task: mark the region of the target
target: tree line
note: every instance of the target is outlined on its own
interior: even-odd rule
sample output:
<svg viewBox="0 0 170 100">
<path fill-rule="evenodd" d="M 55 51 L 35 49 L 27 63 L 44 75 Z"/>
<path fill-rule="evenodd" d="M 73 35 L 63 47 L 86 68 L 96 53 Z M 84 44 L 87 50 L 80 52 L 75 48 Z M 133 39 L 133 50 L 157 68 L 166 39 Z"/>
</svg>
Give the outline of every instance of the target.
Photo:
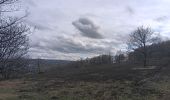
<svg viewBox="0 0 170 100">
<path fill-rule="evenodd" d="M 158 65 L 168 63 L 169 60 L 170 62 L 170 50 L 169 52 L 170 46 L 170 41 L 163 41 L 159 35 L 156 35 L 154 31 L 149 27 L 139 26 L 141 27 L 137 27 L 137 29 L 130 33 L 129 36 L 127 44 L 128 47 L 126 52 L 116 51 L 118 52 L 114 55 L 102 55 L 91 58 L 86 58 L 88 59 L 77 61 L 79 62 L 89 64 L 115 64 L 113 63 L 119 64 L 124 63 L 133 64 L 137 64 L 142 65 L 145 67 L 154 65 Z"/>
</svg>

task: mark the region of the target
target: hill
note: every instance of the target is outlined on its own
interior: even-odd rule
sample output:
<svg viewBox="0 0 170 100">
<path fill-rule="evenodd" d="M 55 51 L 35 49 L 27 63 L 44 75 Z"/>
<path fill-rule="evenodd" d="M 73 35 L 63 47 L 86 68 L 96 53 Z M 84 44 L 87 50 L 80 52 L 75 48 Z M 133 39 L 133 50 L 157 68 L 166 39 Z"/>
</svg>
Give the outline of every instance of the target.
<svg viewBox="0 0 170 100">
<path fill-rule="evenodd" d="M 144 67 L 143 68 L 142 61 L 139 57 L 143 57 L 135 51 L 130 53 L 127 57 L 130 57 L 127 59 L 118 59 L 119 61 L 113 63 L 110 55 L 106 55 L 92 58 L 93 59 L 88 59 L 75 62 L 71 61 L 49 60 L 43 60 L 31 59 L 29 64 L 35 65 L 32 67 L 37 68 L 37 61 L 41 67 L 40 68 L 45 72 L 41 73 L 35 73 L 22 78 L 13 80 L 1 81 L 0 83 L 2 87 L 0 87 L 0 99 L 5 100 L 11 100 L 11 98 L 17 100 L 170 100 L 170 74 L 169 49 L 167 49 L 170 44 L 170 42 L 166 41 L 168 42 L 163 42 L 158 44 L 154 44 L 148 47 L 150 51 L 149 56 L 148 66 Z M 156 55 L 160 53 L 160 56 Z M 120 58 L 119 56 L 116 57 Z"/>
<path fill-rule="evenodd" d="M 57 67 L 66 65 L 73 62 L 74 61 L 62 60 L 58 60 L 44 59 L 29 59 L 28 61 L 29 65 L 29 69 L 32 73 L 33 72 L 37 71 L 38 65 L 40 67 L 41 71 L 45 71 L 49 69 Z"/>
</svg>

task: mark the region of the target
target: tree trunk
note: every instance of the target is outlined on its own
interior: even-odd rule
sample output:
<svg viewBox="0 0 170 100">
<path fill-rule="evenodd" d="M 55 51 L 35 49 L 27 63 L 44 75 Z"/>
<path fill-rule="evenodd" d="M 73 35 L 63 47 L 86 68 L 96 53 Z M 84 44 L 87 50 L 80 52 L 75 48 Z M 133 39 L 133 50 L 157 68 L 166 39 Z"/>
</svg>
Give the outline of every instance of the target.
<svg viewBox="0 0 170 100">
<path fill-rule="evenodd" d="M 144 61 L 144 67 L 148 66 L 147 65 L 147 61 L 145 56 Z"/>
<path fill-rule="evenodd" d="M 145 49 L 144 56 L 144 67 L 148 66 L 147 65 L 147 53 Z"/>
<path fill-rule="evenodd" d="M 145 42 L 144 44 L 144 67 L 148 66 L 147 65 L 147 50 Z"/>
</svg>

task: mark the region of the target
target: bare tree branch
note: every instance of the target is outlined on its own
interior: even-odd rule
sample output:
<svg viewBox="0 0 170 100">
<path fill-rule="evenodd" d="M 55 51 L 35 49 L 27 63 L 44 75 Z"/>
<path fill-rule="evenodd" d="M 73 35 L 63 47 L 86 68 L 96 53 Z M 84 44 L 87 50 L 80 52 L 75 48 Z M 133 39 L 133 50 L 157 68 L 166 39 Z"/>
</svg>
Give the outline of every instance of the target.
<svg viewBox="0 0 170 100">
<path fill-rule="evenodd" d="M 143 26 L 139 27 L 135 30 L 135 31 L 130 34 L 130 39 L 128 43 L 129 48 L 132 50 L 137 51 L 143 55 L 144 57 L 143 62 L 145 67 L 147 63 L 147 50 L 148 52 L 147 47 L 147 45 L 154 43 L 153 42 L 152 40 L 151 42 L 153 33 L 151 29 L 152 28 L 146 27 L 148 28 L 144 28 Z"/>
</svg>

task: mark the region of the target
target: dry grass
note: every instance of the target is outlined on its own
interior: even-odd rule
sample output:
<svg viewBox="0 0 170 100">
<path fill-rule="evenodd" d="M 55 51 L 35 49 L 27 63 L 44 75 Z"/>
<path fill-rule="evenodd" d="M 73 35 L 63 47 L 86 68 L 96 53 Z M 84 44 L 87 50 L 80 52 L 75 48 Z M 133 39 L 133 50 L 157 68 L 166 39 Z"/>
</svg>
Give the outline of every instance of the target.
<svg viewBox="0 0 170 100">
<path fill-rule="evenodd" d="M 150 83 L 148 86 L 147 84 L 143 86 L 134 86 L 134 85 L 132 81 L 115 81 L 109 80 L 104 82 L 100 82 L 74 81 L 70 82 L 59 79 L 52 79 L 48 80 L 44 79 L 38 80 L 27 80 L 19 79 L 21 80 L 16 80 L 6 81 L 0 82 L 1 86 L 0 87 L 0 100 L 168 100 L 170 99 L 168 95 L 170 94 L 170 81 L 163 81 L 155 83 L 156 82 Z"/>
<path fill-rule="evenodd" d="M 13 100 L 17 99 L 17 95 L 18 96 L 15 90 L 16 90 L 19 85 L 21 81 L 19 80 L 14 80 L 12 81 L 1 81 L 0 84 L 0 100 Z"/>
<path fill-rule="evenodd" d="M 148 82 L 144 84 L 139 86 L 135 84 L 135 82 L 133 78 L 143 74 L 143 71 L 138 71 L 138 72 L 131 70 L 130 71 L 131 67 L 126 67 L 126 68 L 118 66 L 117 67 L 109 66 L 96 66 L 92 67 L 85 67 L 77 69 L 78 68 L 62 69 L 58 70 L 58 72 L 54 71 L 54 72 L 50 71 L 50 75 L 49 73 L 43 73 L 43 74 L 32 77 L 30 76 L 24 79 L 11 80 L 5 81 L 1 81 L 0 84 L 0 100 L 170 100 L 170 80 L 169 78 L 156 81 L 148 81 Z M 51 75 L 52 77 L 49 76 Z"/>
</svg>

